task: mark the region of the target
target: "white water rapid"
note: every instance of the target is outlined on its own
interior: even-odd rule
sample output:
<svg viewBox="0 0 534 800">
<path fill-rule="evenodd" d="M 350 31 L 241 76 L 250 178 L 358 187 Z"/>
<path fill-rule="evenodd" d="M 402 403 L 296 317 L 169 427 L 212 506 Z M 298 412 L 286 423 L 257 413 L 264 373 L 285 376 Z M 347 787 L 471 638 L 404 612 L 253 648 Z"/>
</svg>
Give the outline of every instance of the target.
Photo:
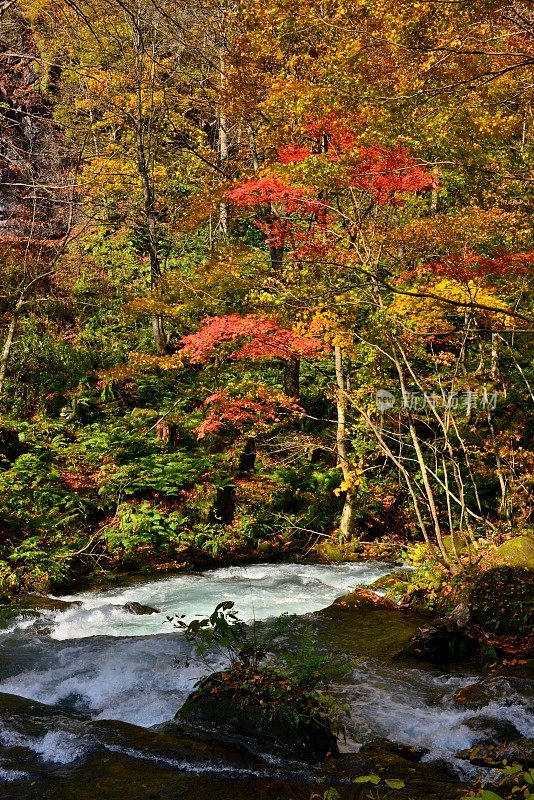
<svg viewBox="0 0 534 800">
<path fill-rule="evenodd" d="M 9 771 L 2 762 L 2 749 L 25 748 L 44 763 L 64 765 L 78 762 L 94 749 L 96 721 L 113 720 L 148 728 L 170 721 L 207 668 L 181 633 L 166 618 L 182 614 L 185 621 L 209 615 L 220 601 L 233 600 L 241 618 L 261 620 L 284 613 L 307 614 L 328 607 L 334 599 L 359 585 L 368 585 L 392 569 L 383 563 L 352 563 L 332 566 L 284 564 L 255 565 L 147 581 L 109 590 L 84 592 L 61 599 L 78 603 L 64 610 L 42 612 L 38 618 L 18 617 L 0 635 L 0 693 L 43 703 L 57 716 L 57 724 L 39 723 L 39 710 L 31 712 L 31 725 L 17 710 L 0 718 L 0 783 L 20 780 L 18 761 Z M 512 725 L 520 736 L 534 736 L 534 715 L 527 696 L 519 686 L 503 679 L 501 689 L 476 710 L 458 707 L 453 698 L 455 691 L 476 681 L 476 675 L 444 674 L 439 669 L 411 667 L 387 660 L 386 652 L 383 659 L 375 656 L 359 661 L 348 684 L 339 688 L 342 698 L 351 709 L 350 738 L 354 749 L 378 736 L 425 751 L 427 760 L 438 759 L 461 768 L 457 753 L 480 740 L 480 724 Z M 131 602 L 154 607 L 158 613 L 137 616 L 124 609 Z M 357 610 L 350 622 L 358 629 Z M 107 744 L 109 752 L 123 746 Z M 216 668 L 220 663 L 214 655 L 211 664 Z"/>
</svg>

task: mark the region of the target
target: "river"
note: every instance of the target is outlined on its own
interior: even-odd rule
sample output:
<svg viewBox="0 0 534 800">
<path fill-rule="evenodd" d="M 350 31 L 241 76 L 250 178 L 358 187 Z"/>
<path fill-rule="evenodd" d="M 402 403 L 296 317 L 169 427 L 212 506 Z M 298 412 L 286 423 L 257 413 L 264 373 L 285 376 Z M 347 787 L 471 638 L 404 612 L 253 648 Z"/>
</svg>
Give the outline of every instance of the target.
<svg viewBox="0 0 534 800">
<path fill-rule="evenodd" d="M 392 569 L 386 564 L 368 562 L 334 565 L 274 564 L 227 568 L 203 573 L 144 580 L 116 588 L 84 592 L 61 598 L 75 605 L 14 618 L 0 634 L 0 796 L 15 800 L 111 800 L 115 798 L 252 798 L 308 800 L 318 781 L 349 787 L 352 768 L 357 769 L 357 755 L 383 739 L 418 754 L 416 761 L 429 765 L 429 794 L 421 794 L 421 775 L 413 776 L 419 782 L 418 797 L 454 797 L 456 780 L 473 777 L 477 770 L 459 754 L 479 741 L 491 740 L 495 727 L 513 730 L 518 736 L 533 737 L 534 723 L 528 683 L 511 675 L 493 675 L 492 695 L 478 708 L 464 708 L 455 701 L 455 693 L 480 679 L 479 667 L 453 671 L 397 658 L 421 620 L 409 615 L 372 607 L 359 611 L 331 603 L 356 586 L 368 585 Z M 335 691 L 351 711 L 338 765 L 309 766 L 284 758 L 200 738 L 187 737 L 172 720 L 201 675 L 223 663 L 213 654 L 208 667 L 167 617 L 181 615 L 186 621 L 208 615 L 222 600 L 233 600 L 241 618 L 262 620 L 285 613 L 307 615 L 316 629 L 318 645 L 357 658 L 350 678 Z M 154 607 L 159 613 L 137 616 L 124 608 L 132 601 Z M 431 793 L 442 775 L 451 777 L 451 795 Z M 409 769 L 406 760 L 397 762 L 397 771 Z"/>
</svg>

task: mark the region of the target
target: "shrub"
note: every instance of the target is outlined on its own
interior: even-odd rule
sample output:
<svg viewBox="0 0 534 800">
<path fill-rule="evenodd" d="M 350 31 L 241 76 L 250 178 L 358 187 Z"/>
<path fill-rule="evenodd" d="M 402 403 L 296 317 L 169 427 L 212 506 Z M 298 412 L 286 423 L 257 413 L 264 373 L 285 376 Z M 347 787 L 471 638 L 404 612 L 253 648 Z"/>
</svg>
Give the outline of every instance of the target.
<svg viewBox="0 0 534 800">
<path fill-rule="evenodd" d="M 534 602 L 532 598 L 532 588 L 534 581 L 534 570 L 505 566 L 498 566 L 475 575 L 469 589 L 469 603 L 472 610 L 473 621 L 498 634 L 526 634 L 532 631 L 534 619 Z"/>
</svg>

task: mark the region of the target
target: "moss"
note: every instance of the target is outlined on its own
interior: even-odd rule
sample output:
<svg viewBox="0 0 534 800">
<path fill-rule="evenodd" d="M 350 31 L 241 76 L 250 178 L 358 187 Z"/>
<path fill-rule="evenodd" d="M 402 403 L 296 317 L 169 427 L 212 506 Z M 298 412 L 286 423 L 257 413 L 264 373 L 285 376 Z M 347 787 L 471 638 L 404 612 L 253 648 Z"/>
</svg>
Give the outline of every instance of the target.
<svg viewBox="0 0 534 800">
<path fill-rule="evenodd" d="M 523 567 L 534 571 L 534 536 L 528 535 L 522 535 L 509 540 L 500 545 L 495 551 L 493 555 L 496 561 L 514 567 Z"/>
</svg>

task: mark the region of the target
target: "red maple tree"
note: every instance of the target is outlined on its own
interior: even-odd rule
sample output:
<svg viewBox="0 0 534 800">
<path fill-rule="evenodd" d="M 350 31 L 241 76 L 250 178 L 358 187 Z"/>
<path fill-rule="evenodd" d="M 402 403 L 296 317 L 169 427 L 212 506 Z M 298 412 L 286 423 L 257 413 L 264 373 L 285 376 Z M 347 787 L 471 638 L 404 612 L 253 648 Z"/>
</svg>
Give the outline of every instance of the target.
<svg viewBox="0 0 534 800">
<path fill-rule="evenodd" d="M 200 330 L 181 339 L 180 344 L 183 352 L 192 363 L 207 363 L 216 349 L 224 343 L 235 342 L 238 348 L 230 356 L 236 360 L 248 359 L 259 360 L 266 358 L 312 358 L 321 357 L 326 351 L 326 346 L 318 339 L 301 335 L 293 331 L 280 327 L 273 319 L 251 315 L 230 314 L 217 317 L 209 317 L 204 319 Z"/>
<path fill-rule="evenodd" d="M 197 437 L 201 439 L 208 435 L 221 433 L 225 428 L 240 432 L 254 423 L 260 424 L 280 422 L 283 417 L 292 414 L 301 410 L 297 401 L 278 392 L 274 392 L 260 388 L 255 396 L 249 396 L 238 398 L 231 397 L 226 391 L 217 392 L 207 398 L 204 405 L 210 408 L 210 412 L 206 418 L 196 429 Z"/>
<path fill-rule="evenodd" d="M 405 148 L 399 147 L 393 149 L 380 146 L 359 148 L 356 164 L 352 167 L 350 176 L 352 185 L 370 192 L 378 205 L 395 204 L 401 201 L 398 195 L 408 192 L 412 193 L 431 190 L 438 187 L 437 178 L 426 168 L 417 164 L 416 160 Z"/>
</svg>

